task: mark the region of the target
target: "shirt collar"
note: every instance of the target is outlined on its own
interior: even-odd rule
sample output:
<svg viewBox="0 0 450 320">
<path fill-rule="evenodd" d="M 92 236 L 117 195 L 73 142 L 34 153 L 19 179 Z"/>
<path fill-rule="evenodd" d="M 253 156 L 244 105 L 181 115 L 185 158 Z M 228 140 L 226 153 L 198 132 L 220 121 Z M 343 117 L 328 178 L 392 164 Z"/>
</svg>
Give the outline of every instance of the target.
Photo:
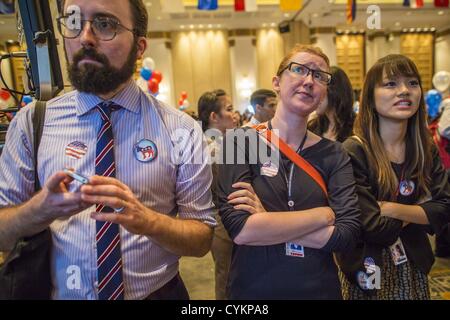
<svg viewBox="0 0 450 320">
<path fill-rule="evenodd" d="M 140 109 L 141 90 L 131 78 L 123 89 L 111 99 L 109 100 L 134 113 L 139 113 Z M 75 99 L 76 104 L 77 116 L 81 116 L 87 113 L 104 100 L 93 94 L 86 93 L 82 92 L 77 92 Z"/>
</svg>

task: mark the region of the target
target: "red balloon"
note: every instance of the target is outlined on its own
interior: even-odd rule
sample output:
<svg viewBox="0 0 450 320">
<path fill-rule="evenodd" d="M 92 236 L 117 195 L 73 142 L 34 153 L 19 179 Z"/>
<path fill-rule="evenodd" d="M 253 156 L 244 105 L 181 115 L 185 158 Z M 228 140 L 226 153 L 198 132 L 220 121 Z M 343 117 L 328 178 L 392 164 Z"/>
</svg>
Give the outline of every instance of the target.
<svg viewBox="0 0 450 320">
<path fill-rule="evenodd" d="M 182 91 L 181 93 L 181 97 L 183 100 L 187 99 L 188 95 L 189 94 L 185 91 Z"/>
<path fill-rule="evenodd" d="M 11 96 L 9 92 L 5 90 L 1 89 L 0 90 L 0 98 L 5 101 L 7 101 L 10 97 Z"/>
<path fill-rule="evenodd" d="M 162 81 L 163 77 L 161 72 L 156 70 L 154 70 L 152 75 L 151 80 L 156 80 L 158 84 Z"/>
<path fill-rule="evenodd" d="M 181 106 L 183 105 L 184 101 L 183 97 L 182 99 L 181 97 L 178 102 L 178 105 Z"/>
<path fill-rule="evenodd" d="M 156 79 L 150 79 L 148 83 L 148 88 L 150 92 L 154 94 L 157 93 L 158 93 L 159 89 L 159 81 L 158 83 Z"/>
</svg>

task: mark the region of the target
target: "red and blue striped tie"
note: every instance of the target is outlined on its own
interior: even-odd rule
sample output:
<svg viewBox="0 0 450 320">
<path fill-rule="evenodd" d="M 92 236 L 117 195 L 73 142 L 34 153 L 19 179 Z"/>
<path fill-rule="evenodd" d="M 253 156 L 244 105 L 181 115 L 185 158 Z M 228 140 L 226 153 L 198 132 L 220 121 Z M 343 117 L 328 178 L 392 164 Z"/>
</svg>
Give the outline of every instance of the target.
<svg viewBox="0 0 450 320">
<path fill-rule="evenodd" d="M 122 262 L 120 240 L 119 225 L 108 222 L 96 221 L 97 268 L 98 276 L 98 296 L 99 300 L 124 300 L 124 286 L 122 272 Z M 111 113 L 121 107 L 111 102 L 103 102 L 96 106 L 96 107 L 101 116 L 102 124 L 97 137 L 97 144 L 95 166 L 96 175 L 111 177 L 116 177 L 116 172 L 114 156 L 114 144 L 113 133 L 110 119 Z M 97 205 L 96 212 L 114 212 L 113 208 Z"/>
</svg>

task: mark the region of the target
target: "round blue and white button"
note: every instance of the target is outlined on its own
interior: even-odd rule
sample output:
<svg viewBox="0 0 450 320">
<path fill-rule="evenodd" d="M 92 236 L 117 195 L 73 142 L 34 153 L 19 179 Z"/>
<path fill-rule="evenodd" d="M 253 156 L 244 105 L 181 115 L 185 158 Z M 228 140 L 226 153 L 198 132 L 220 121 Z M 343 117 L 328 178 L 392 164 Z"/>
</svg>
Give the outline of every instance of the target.
<svg viewBox="0 0 450 320">
<path fill-rule="evenodd" d="M 147 139 L 143 139 L 138 142 L 134 146 L 133 150 L 135 157 L 138 161 L 146 163 L 146 162 L 150 162 L 157 158 L 158 152 L 156 144 L 152 141 Z"/>
</svg>

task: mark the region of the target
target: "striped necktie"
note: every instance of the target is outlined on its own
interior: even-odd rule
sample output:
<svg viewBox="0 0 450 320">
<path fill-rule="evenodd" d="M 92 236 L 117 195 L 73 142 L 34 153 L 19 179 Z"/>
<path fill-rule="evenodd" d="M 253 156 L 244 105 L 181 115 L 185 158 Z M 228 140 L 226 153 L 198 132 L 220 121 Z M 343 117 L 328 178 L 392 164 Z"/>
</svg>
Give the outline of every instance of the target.
<svg viewBox="0 0 450 320">
<path fill-rule="evenodd" d="M 122 262 L 120 240 L 119 225 L 107 222 L 96 221 L 97 268 L 98 280 L 98 296 L 99 300 L 124 300 L 124 286 L 122 272 Z M 116 170 L 114 156 L 114 144 L 113 133 L 110 119 L 111 113 L 121 107 L 111 102 L 103 102 L 96 106 L 97 111 L 100 113 L 102 121 L 100 129 L 97 136 L 97 142 L 95 166 L 95 174 L 101 176 L 116 177 Z M 97 205 L 96 212 L 104 212 L 102 213 L 114 212 L 113 208 Z"/>
</svg>

